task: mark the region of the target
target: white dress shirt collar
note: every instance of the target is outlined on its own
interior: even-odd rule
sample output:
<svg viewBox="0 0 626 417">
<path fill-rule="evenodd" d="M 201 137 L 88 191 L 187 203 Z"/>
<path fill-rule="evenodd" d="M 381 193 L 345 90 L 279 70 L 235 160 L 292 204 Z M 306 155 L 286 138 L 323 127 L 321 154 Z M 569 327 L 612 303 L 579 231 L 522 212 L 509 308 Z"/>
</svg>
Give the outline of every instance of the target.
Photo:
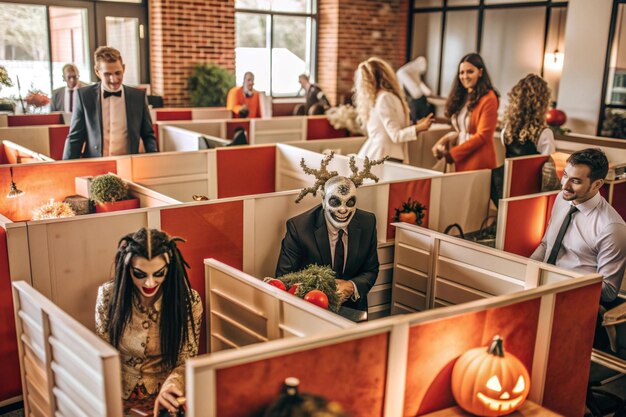
<svg viewBox="0 0 626 417">
<path fill-rule="evenodd" d="M 586 201 L 580 204 L 575 205 L 579 211 L 586 216 L 588 216 L 598 205 L 601 201 L 602 198 L 599 191 L 593 197 Z"/>
</svg>

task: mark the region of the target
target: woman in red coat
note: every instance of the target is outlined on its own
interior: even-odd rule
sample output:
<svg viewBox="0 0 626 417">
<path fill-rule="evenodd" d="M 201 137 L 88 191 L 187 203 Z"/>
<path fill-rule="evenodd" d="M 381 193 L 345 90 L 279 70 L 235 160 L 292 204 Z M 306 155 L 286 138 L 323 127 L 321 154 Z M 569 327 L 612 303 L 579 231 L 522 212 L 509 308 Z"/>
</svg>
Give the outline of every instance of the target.
<svg viewBox="0 0 626 417">
<path fill-rule="evenodd" d="M 497 123 L 497 111 L 499 103 L 498 94 L 493 87 L 482 58 L 477 53 L 469 53 L 462 58 L 459 65 L 457 77 L 454 82 L 446 104 L 446 116 L 450 117 L 455 131 L 443 136 L 433 148 L 433 153 L 438 159 L 445 158 L 448 163 L 455 163 L 455 171 L 463 171 L 495 168 L 497 163 L 493 137 Z"/>
</svg>

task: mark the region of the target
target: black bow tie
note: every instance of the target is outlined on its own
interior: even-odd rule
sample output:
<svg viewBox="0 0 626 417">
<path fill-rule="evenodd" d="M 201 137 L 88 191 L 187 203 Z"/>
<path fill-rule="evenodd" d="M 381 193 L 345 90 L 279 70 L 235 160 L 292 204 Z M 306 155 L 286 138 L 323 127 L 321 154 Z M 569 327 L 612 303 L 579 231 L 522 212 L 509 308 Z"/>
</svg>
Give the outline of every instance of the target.
<svg viewBox="0 0 626 417">
<path fill-rule="evenodd" d="M 116 92 L 111 92 L 104 90 L 104 94 L 103 95 L 105 99 L 111 96 L 121 97 L 122 93 L 122 91 L 120 90 Z"/>
</svg>

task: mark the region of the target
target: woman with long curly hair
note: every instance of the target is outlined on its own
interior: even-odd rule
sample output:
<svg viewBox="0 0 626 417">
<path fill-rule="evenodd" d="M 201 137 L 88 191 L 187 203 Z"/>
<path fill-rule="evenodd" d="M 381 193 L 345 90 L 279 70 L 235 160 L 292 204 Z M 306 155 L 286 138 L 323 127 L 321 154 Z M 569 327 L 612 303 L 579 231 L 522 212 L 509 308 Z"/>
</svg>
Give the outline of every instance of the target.
<svg viewBox="0 0 626 417">
<path fill-rule="evenodd" d="M 433 147 L 433 153 L 438 159 L 445 158 L 448 163 L 455 163 L 455 171 L 462 171 L 482 169 L 493 169 L 496 165 L 496 156 L 493 137 L 497 123 L 498 94 L 493 86 L 482 58 L 477 53 L 471 53 L 464 56 L 459 63 L 457 76 L 454 81 L 447 101 L 445 115 L 450 118 L 455 131 L 444 136 Z"/>
<path fill-rule="evenodd" d="M 141 228 L 137 232 L 126 235 L 119 242 L 115 262 L 115 278 L 99 286 L 96 309 L 96 333 L 121 352 L 123 399 L 131 401 L 150 400 L 155 397 L 153 415 L 157 417 L 160 407 L 174 413 L 178 406 L 177 398 L 184 395 L 185 360 L 197 355 L 203 311 L 201 299 L 196 291 L 192 289 L 185 269 L 187 265 L 176 244 L 182 238 L 172 238 L 160 230 Z"/>
<path fill-rule="evenodd" d="M 516 84 L 508 94 L 509 100 L 504 117 L 504 127 L 501 133 L 501 138 L 506 150 L 506 158 L 537 154 L 550 155 L 555 152 L 556 148 L 553 131 L 547 126 L 545 119 L 551 96 L 551 91 L 546 81 L 536 74 L 529 74 Z M 491 198 L 497 206 L 502 194 L 504 168 L 501 166 L 493 170 Z M 545 183 L 555 183 L 556 178 L 545 178 Z M 553 176 L 550 170 L 543 170 L 546 175 Z"/>
<path fill-rule="evenodd" d="M 355 73 L 355 93 L 354 97 L 359 121 L 366 128 L 368 139 L 357 153 L 359 157 L 368 157 L 372 159 L 379 159 L 388 155 L 392 161 L 401 162 L 408 162 L 407 145 L 409 141 L 416 140 L 418 133 L 428 130 L 433 121 L 432 113 L 420 120 L 414 125 L 410 125 L 409 112 L 404 95 L 394 72 L 389 64 L 380 58 L 373 57 L 360 63 Z"/>
</svg>

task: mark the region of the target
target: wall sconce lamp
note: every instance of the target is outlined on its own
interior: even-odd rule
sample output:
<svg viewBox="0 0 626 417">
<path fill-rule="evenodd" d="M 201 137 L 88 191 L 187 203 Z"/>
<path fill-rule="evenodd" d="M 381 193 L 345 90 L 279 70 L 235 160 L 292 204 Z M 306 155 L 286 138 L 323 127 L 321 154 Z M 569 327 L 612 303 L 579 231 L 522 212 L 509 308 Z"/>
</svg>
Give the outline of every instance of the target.
<svg viewBox="0 0 626 417">
<path fill-rule="evenodd" d="M 15 182 L 14 181 L 13 176 L 13 172 L 12 167 L 10 167 L 11 185 L 10 191 L 9 192 L 6 197 L 9 198 L 14 198 L 19 197 L 25 194 L 25 192 L 23 191 L 18 189 Z"/>
<path fill-rule="evenodd" d="M 562 24 L 562 15 L 563 11 L 562 9 L 558 9 L 559 16 L 557 33 L 556 44 L 555 48 L 553 52 L 546 52 L 544 59 L 544 66 L 549 68 L 553 70 L 561 70 L 563 66 L 564 57 L 564 53 L 559 51 L 559 46 L 561 34 Z"/>
</svg>

